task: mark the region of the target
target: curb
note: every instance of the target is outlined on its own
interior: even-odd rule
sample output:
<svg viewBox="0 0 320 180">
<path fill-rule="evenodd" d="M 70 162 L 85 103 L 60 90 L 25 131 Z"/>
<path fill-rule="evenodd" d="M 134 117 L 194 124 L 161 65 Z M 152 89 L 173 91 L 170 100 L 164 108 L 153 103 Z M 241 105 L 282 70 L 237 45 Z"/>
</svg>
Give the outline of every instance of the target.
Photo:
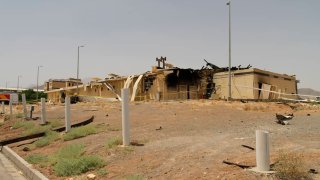
<svg viewBox="0 0 320 180">
<path fill-rule="evenodd" d="M 7 146 L 3 146 L 2 149 L 2 154 L 4 155 L 18 167 L 28 179 L 35 180 L 50 180 L 37 170 L 32 167 L 32 165 L 27 162 L 17 154 L 10 148 Z"/>
</svg>

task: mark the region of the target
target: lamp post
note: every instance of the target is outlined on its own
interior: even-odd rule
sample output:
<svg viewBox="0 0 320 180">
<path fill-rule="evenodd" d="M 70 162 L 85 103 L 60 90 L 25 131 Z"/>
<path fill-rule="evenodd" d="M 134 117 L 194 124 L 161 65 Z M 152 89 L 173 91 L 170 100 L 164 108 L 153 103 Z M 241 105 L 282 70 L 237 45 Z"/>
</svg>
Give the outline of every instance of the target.
<svg viewBox="0 0 320 180">
<path fill-rule="evenodd" d="M 39 72 L 40 68 L 44 67 L 41 65 L 39 67 L 38 65 L 37 72 L 37 89 L 36 96 L 36 100 L 38 100 L 38 96 L 39 86 Z"/>
<path fill-rule="evenodd" d="M 20 77 L 23 77 L 20 75 L 18 75 L 17 90 L 18 93 L 19 89 Z"/>
<path fill-rule="evenodd" d="M 9 82 L 7 80 L 6 82 L 6 88 L 8 88 L 8 86 Z"/>
<path fill-rule="evenodd" d="M 229 102 L 232 98 L 231 85 L 231 2 L 230 0 L 227 4 L 229 7 L 229 63 L 228 78 L 228 100 Z"/>
<path fill-rule="evenodd" d="M 80 48 L 85 46 L 83 45 L 79 46 L 78 47 L 78 51 L 77 66 L 77 95 L 79 95 L 79 88 L 78 90 L 79 81 L 78 83 L 79 77 L 79 60 Z"/>
</svg>

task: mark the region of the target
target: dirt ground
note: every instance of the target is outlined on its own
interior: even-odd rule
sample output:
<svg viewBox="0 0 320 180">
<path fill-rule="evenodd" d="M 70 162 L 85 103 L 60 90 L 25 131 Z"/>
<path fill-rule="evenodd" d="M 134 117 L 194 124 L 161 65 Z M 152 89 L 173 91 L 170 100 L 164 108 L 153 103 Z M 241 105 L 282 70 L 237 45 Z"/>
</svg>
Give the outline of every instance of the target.
<svg viewBox="0 0 320 180">
<path fill-rule="evenodd" d="M 116 137 L 121 137 L 121 106 L 119 102 L 94 103 L 80 103 L 72 105 L 72 122 L 87 119 L 92 115 L 96 116 L 93 123 L 104 125 L 107 129 L 100 133 L 67 142 L 59 140 L 47 146 L 26 152 L 22 151 L 23 146 L 17 147 L 17 143 L 10 145 L 22 158 L 30 154 L 52 154 L 66 144 L 81 143 L 86 145 L 86 154 L 96 154 L 102 156 L 108 164 L 104 167 L 109 173 L 104 176 L 98 175 L 98 179 L 121 179 L 129 175 L 140 175 L 147 179 L 273 179 L 275 176 L 260 174 L 222 163 L 225 160 L 247 165 L 255 166 L 255 151 L 242 147 L 241 145 L 255 146 L 255 130 L 266 130 L 270 132 L 270 147 L 271 163 L 274 163 L 280 151 L 301 153 L 305 164 L 305 170 L 314 169 L 320 171 L 320 105 L 263 103 L 251 102 L 247 103 L 204 100 L 197 101 L 147 102 L 130 103 L 131 139 L 140 143 L 145 146 L 133 146 L 132 151 L 128 152 L 119 147 L 114 150 L 107 150 L 104 146 L 107 140 Z M 64 122 L 64 105 L 47 105 L 48 119 L 59 119 Z M 10 120 L 0 127 L 0 139 L 14 136 L 20 134 L 19 130 L 11 130 L 10 126 L 17 120 Z M 275 123 L 275 113 L 294 113 L 294 117 L 290 124 L 285 126 Z M 52 169 L 34 166 L 51 179 L 68 179 L 54 176 Z M 95 170 L 73 178 L 80 179 L 91 173 L 97 174 Z M 320 179 L 319 175 L 311 175 L 315 179 Z M 35 113 L 40 113 L 38 108 Z"/>
</svg>

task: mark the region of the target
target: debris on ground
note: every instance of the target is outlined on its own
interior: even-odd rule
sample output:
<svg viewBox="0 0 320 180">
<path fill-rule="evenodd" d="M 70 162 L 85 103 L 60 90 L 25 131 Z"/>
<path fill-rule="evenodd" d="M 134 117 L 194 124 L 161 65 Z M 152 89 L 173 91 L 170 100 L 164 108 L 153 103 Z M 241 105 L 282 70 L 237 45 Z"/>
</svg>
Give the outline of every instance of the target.
<svg viewBox="0 0 320 180">
<path fill-rule="evenodd" d="M 318 173 L 315 169 L 311 169 L 307 172 L 314 174 L 318 174 Z"/>
<path fill-rule="evenodd" d="M 160 127 L 155 130 L 162 130 L 162 126 L 160 126 Z"/>
<path fill-rule="evenodd" d="M 134 140 L 130 142 L 130 145 L 135 146 L 144 146 L 144 144 L 142 143 L 137 142 L 139 141 Z"/>
<path fill-rule="evenodd" d="M 244 165 L 232 162 L 224 160 L 223 162 L 224 164 L 237 166 L 243 169 L 246 169 L 254 167 L 255 166 Z"/>
<path fill-rule="evenodd" d="M 87 177 L 87 179 L 93 180 L 96 179 L 96 175 L 92 174 L 88 174 Z"/>
<path fill-rule="evenodd" d="M 242 100 L 239 101 L 242 103 L 248 103 L 248 101 Z"/>
<path fill-rule="evenodd" d="M 84 109 L 86 110 L 82 110 L 85 111 L 98 111 L 98 109 Z"/>
<path fill-rule="evenodd" d="M 244 145 L 240 145 L 243 147 L 253 150 L 254 150 L 256 149 L 250 146 Z"/>
<path fill-rule="evenodd" d="M 284 125 L 288 125 L 289 123 L 288 121 L 292 119 L 294 116 L 293 114 L 284 115 L 278 114 L 276 112 L 276 116 L 277 120 L 276 122 L 279 124 Z"/>
<path fill-rule="evenodd" d="M 21 150 L 26 151 L 30 151 L 30 148 L 26 146 L 27 147 L 25 147 Z"/>
</svg>

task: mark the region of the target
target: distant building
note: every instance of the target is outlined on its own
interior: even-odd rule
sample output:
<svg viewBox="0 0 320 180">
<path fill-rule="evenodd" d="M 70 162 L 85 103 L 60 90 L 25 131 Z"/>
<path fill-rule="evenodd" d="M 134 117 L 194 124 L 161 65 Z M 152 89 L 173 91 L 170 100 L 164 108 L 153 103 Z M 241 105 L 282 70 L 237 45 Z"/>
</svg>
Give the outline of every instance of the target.
<svg viewBox="0 0 320 180">
<path fill-rule="evenodd" d="M 62 102 L 65 96 L 69 96 L 78 95 L 82 101 L 90 101 L 99 98 L 120 99 L 121 89 L 125 87 L 130 89 L 132 101 L 157 100 L 175 100 L 198 99 L 226 99 L 228 94 L 228 68 L 220 68 L 207 62 L 206 66 L 199 70 L 189 69 L 183 69 L 174 67 L 165 63 L 166 58 L 157 58 L 158 66 L 152 67 L 152 71 L 143 74 L 126 77 L 113 74 L 102 80 L 95 79 L 86 84 L 82 84 L 80 80 L 73 79 L 61 80 L 49 80 L 46 84 L 45 88 L 49 101 L 57 103 Z M 275 73 L 258 69 L 249 66 L 244 68 L 236 67 L 232 67 L 232 99 L 274 99 L 287 98 L 296 99 L 298 80 L 293 76 Z M 78 89 L 75 84 L 79 83 Z"/>
<path fill-rule="evenodd" d="M 75 86 L 78 84 L 79 85 L 83 84 L 82 83 L 80 79 L 68 78 L 70 79 L 49 79 L 49 81 L 45 82 L 44 89 L 45 91 L 49 91 L 57 89 L 70 87 Z"/>
</svg>

